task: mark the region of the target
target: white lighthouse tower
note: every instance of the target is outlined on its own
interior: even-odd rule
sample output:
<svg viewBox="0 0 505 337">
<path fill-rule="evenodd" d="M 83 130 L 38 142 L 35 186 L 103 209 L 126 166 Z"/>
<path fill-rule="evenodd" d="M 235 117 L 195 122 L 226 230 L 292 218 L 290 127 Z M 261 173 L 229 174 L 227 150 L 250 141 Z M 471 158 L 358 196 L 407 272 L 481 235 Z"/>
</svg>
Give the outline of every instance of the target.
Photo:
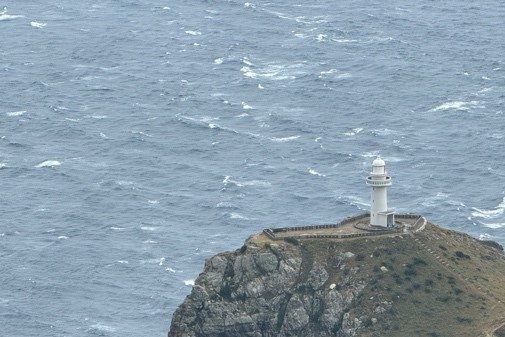
<svg viewBox="0 0 505 337">
<path fill-rule="evenodd" d="M 387 175 L 387 172 L 385 168 L 385 162 L 379 156 L 372 162 L 372 171 L 366 179 L 366 182 L 368 186 L 372 187 L 371 196 L 370 226 L 385 227 L 394 227 L 394 212 L 388 209 L 387 202 L 387 188 L 392 185 L 391 177 Z"/>
</svg>

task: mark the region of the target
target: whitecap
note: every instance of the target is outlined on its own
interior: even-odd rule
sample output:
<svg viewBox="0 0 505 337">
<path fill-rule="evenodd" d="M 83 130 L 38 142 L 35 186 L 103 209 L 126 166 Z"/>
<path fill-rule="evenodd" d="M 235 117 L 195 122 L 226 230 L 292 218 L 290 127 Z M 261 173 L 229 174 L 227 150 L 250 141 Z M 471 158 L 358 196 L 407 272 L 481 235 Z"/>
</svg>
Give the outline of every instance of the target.
<svg viewBox="0 0 505 337">
<path fill-rule="evenodd" d="M 110 229 L 118 231 L 124 230 L 126 228 L 121 227 L 111 226 Z"/>
<path fill-rule="evenodd" d="M 60 166 L 61 164 L 62 163 L 56 160 L 49 160 L 42 162 L 35 166 L 36 168 L 51 167 Z"/>
<path fill-rule="evenodd" d="M 186 30 L 185 32 L 186 34 L 194 36 L 201 35 L 201 32 L 192 30 Z"/>
<path fill-rule="evenodd" d="M 12 117 L 20 116 L 26 113 L 28 111 L 24 110 L 20 110 L 20 111 L 7 112 L 6 115 Z"/>
<path fill-rule="evenodd" d="M 331 69 L 327 71 L 321 71 L 319 76 L 318 77 L 318 78 L 323 79 L 331 78 L 332 79 L 342 79 L 351 77 L 353 76 L 349 73 L 343 73 L 336 69 Z"/>
<path fill-rule="evenodd" d="M 0 169 L 6 168 L 7 166 L 8 165 L 4 163 L 0 163 Z"/>
<path fill-rule="evenodd" d="M 35 21 L 31 21 L 33 22 L 30 22 L 30 25 L 35 28 L 42 28 L 46 26 L 48 24 L 44 23 Z"/>
<path fill-rule="evenodd" d="M 497 229 L 501 228 L 505 226 L 505 223 L 482 223 L 485 227 L 493 229 Z"/>
<path fill-rule="evenodd" d="M 265 88 L 260 84 L 258 84 L 258 89 L 262 90 L 263 89 Z"/>
<path fill-rule="evenodd" d="M 116 181 L 116 185 L 117 184 L 121 186 L 130 186 L 134 185 L 134 182 L 133 181 L 129 181 L 119 180 L 120 181 Z"/>
<path fill-rule="evenodd" d="M 282 64 L 268 64 L 261 68 L 253 68 L 252 64 L 245 63 L 248 65 L 243 66 L 240 70 L 243 74 L 243 76 L 254 79 L 264 79 L 276 81 L 287 80 L 292 80 L 297 78 L 297 75 L 302 75 L 306 73 L 305 71 L 301 70 L 305 65 L 299 63 L 286 65 Z"/>
<path fill-rule="evenodd" d="M 244 110 L 250 110 L 254 109 L 254 108 L 245 102 L 243 102 L 241 103 Z"/>
<path fill-rule="evenodd" d="M 309 168 L 308 172 L 312 175 L 323 177 L 325 177 L 325 175 L 320 173 L 313 169 Z"/>
<path fill-rule="evenodd" d="M 488 209 L 488 210 L 476 208 L 472 208 L 474 211 L 471 213 L 473 217 L 488 219 L 494 219 L 504 214 L 505 210 L 505 196 L 502 201 L 496 208 L 492 209 Z"/>
<path fill-rule="evenodd" d="M 367 208 L 369 208 L 371 204 L 362 199 L 356 196 L 351 195 L 349 196 L 339 196 L 338 198 L 339 200 L 343 200 L 347 203 L 356 206 L 363 206 Z"/>
<path fill-rule="evenodd" d="M 435 196 L 431 196 L 429 197 L 424 199 L 421 204 L 422 205 L 426 207 L 430 207 L 437 206 L 440 204 L 440 201 L 448 199 L 449 195 L 445 193 L 441 192 L 438 192 Z"/>
<path fill-rule="evenodd" d="M 247 132 L 238 131 L 228 127 L 222 126 L 218 124 L 214 123 L 207 123 L 207 121 L 205 118 L 199 119 L 191 117 L 179 115 L 179 114 L 175 116 L 181 121 L 185 123 L 202 126 L 207 127 L 211 129 L 217 129 L 230 132 L 236 134 L 246 135 L 251 137 L 258 138 L 261 136 L 258 134 Z"/>
<path fill-rule="evenodd" d="M 60 240 L 65 240 L 69 238 L 70 237 L 66 236 L 62 235 L 63 236 L 58 236 L 57 239 Z"/>
<path fill-rule="evenodd" d="M 171 272 L 171 273 L 175 273 L 178 272 L 174 269 L 170 267 L 166 267 L 165 270 Z"/>
<path fill-rule="evenodd" d="M 195 284 L 195 280 L 193 279 L 188 279 L 190 280 L 185 280 L 183 281 L 186 286 L 194 286 Z"/>
<path fill-rule="evenodd" d="M 344 135 L 349 136 L 353 136 L 358 134 L 364 130 L 363 128 L 359 127 L 357 128 L 355 128 L 350 131 L 344 133 Z"/>
<path fill-rule="evenodd" d="M 144 264 L 154 264 L 163 265 L 164 260 L 165 262 L 165 257 L 160 257 L 162 258 L 158 258 L 143 260 L 139 261 Z"/>
<path fill-rule="evenodd" d="M 318 42 L 322 42 L 326 40 L 327 36 L 326 34 L 318 34 L 316 39 Z"/>
<path fill-rule="evenodd" d="M 150 204 L 156 205 L 154 204 L 159 204 L 159 201 L 157 200 L 148 200 L 146 201 Z"/>
<path fill-rule="evenodd" d="M 157 227 L 151 226 L 141 226 L 141 228 L 140 226 L 141 230 L 146 231 L 156 231 L 157 229 Z"/>
<path fill-rule="evenodd" d="M 397 133 L 396 132 L 396 131 L 389 129 L 386 128 L 382 129 L 375 129 L 371 130 L 372 134 L 376 135 L 377 136 L 386 136 Z"/>
<path fill-rule="evenodd" d="M 254 64 L 246 57 L 245 56 L 242 60 L 243 63 L 249 66 L 251 66 Z"/>
<path fill-rule="evenodd" d="M 255 8 L 256 6 L 254 4 L 247 2 L 245 4 L 244 2 L 244 7 L 249 8 Z"/>
<path fill-rule="evenodd" d="M 449 101 L 451 102 L 446 102 L 436 107 L 431 109 L 430 111 L 438 111 L 455 110 L 464 111 L 468 110 L 472 107 L 477 105 L 480 102 L 476 101 L 472 101 L 468 102 L 462 101 Z"/>
<path fill-rule="evenodd" d="M 351 39 L 332 39 L 332 41 L 339 43 L 345 43 L 356 42 L 359 40 Z"/>
<path fill-rule="evenodd" d="M 238 181 L 232 180 L 230 176 L 226 176 L 223 181 L 223 184 L 226 185 L 232 184 L 238 187 L 256 186 L 259 187 L 270 187 L 271 183 L 267 181 L 256 180 L 246 181 Z"/>
<path fill-rule="evenodd" d="M 222 58 L 218 58 L 214 60 L 214 64 L 219 65 L 223 63 L 223 59 Z"/>
<path fill-rule="evenodd" d="M 229 214 L 230 219 L 235 219 L 246 220 L 250 220 L 250 219 L 238 213 L 233 212 Z"/>
<path fill-rule="evenodd" d="M 125 264 L 129 264 L 129 261 L 125 260 L 119 260 L 115 262 L 118 262 L 116 263 Z"/>
<path fill-rule="evenodd" d="M 90 327 L 93 330 L 97 330 L 103 332 L 115 332 L 117 329 L 113 327 L 102 324 L 95 324 Z"/>
<path fill-rule="evenodd" d="M 0 14 L 0 21 L 8 21 L 13 20 L 18 18 L 22 18 L 25 16 L 21 15 L 13 15 L 5 14 L 6 11 L 2 11 Z"/>
<path fill-rule="evenodd" d="M 485 234 L 480 234 L 479 236 L 479 240 L 491 240 L 495 238 L 495 237 L 487 233 L 483 233 Z"/>
<path fill-rule="evenodd" d="M 269 138 L 270 140 L 274 142 L 283 143 L 298 139 L 300 136 L 298 135 L 294 135 L 296 136 L 280 137 L 273 137 Z"/>
<path fill-rule="evenodd" d="M 214 207 L 221 208 L 236 208 L 236 206 L 231 203 L 227 202 L 220 202 Z"/>
</svg>

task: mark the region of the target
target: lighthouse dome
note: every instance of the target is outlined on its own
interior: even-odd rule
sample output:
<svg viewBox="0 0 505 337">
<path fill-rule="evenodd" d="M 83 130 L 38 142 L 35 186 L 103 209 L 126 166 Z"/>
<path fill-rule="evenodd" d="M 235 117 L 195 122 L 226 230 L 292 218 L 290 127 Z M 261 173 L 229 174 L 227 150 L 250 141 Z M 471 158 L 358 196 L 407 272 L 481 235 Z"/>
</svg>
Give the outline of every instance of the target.
<svg viewBox="0 0 505 337">
<path fill-rule="evenodd" d="M 372 166 L 385 166 L 385 164 L 384 160 L 383 160 L 379 157 L 378 157 L 373 161 Z"/>
</svg>

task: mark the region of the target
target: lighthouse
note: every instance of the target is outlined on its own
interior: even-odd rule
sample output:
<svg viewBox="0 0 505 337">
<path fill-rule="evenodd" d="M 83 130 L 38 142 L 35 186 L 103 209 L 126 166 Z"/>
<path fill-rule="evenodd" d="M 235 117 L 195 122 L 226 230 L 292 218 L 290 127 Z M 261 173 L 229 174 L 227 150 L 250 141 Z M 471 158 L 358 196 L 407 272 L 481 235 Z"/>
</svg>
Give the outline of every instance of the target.
<svg viewBox="0 0 505 337">
<path fill-rule="evenodd" d="M 385 227 L 394 228 L 394 212 L 388 209 L 387 200 L 387 188 L 392 185 L 391 178 L 387 173 L 384 160 L 378 157 L 372 162 L 372 170 L 370 174 L 366 179 L 366 184 L 372 188 L 371 193 L 370 225 L 376 227 Z"/>
</svg>

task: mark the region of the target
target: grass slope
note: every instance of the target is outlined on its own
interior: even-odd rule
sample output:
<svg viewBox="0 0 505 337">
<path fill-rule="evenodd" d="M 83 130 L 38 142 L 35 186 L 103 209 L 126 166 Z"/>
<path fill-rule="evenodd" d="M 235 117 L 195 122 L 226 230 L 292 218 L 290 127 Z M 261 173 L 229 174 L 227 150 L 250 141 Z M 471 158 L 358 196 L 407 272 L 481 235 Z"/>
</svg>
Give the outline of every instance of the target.
<svg viewBox="0 0 505 337">
<path fill-rule="evenodd" d="M 350 312 L 351 316 L 360 319 L 365 329 L 361 336 L 415 337 L 413 336 L 444 337 L 456 336 L 463 337 L 493 336 L 493 331 L 505 323 L 505 258 L 499 250 L 461 233 L 446 230 L 429 223 L 425 230 L 412 235 L 393 237 L 364 238 L 348 240 L 312 239 L 298 240 L 304 256 L 305 264 L 321 263 L 331 275 L 325 286 L 329 287 L 333 282 L 338 287 L 345 283 L 361 282 L 367 285 L 365 290 L 355 302 Z M 349 252 L 354 254 L 354 258 L 344 259 L 338 258 L 336 252 L 344 253 Z M 304 270 L 311 270 L 308 264 Z"/>
</svg>

